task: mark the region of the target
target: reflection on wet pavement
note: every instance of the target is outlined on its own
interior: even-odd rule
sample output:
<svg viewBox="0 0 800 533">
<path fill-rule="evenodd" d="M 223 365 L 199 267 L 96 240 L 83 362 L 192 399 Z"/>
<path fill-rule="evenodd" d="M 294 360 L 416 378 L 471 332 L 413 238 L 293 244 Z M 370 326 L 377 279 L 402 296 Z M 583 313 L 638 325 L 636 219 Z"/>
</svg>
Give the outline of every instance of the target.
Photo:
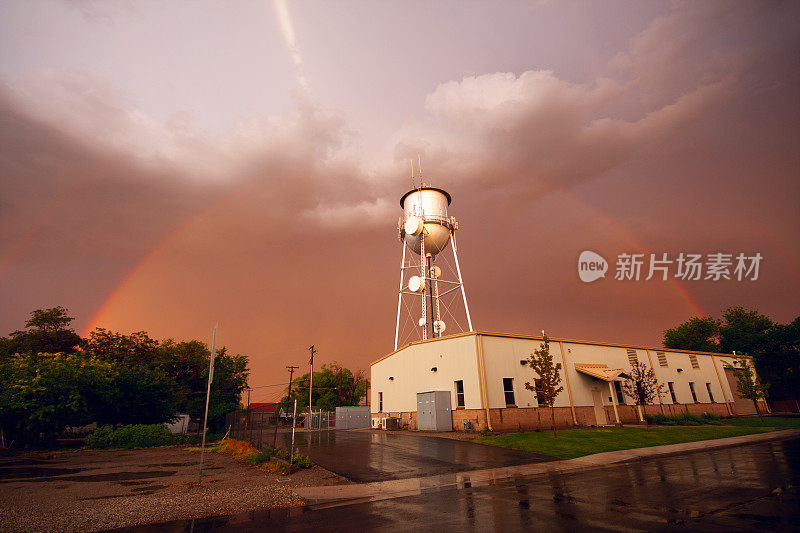
<svg viewBox="0 0 800 533">
<path fill-rule="evenodd" d="M 413 435 L 340 430 L 336 431 L 304 432 L 296 434 L 295 445 L 300 452 L 310 456 L 314 462 L 327 469 L 357 482 L 369 482 L 411 478 L 476 469 L 492 468 L 555 460 L 551 456 L 506 449 L 450 439 Z M 289 447 L 291 434 L 281 434 L 282 446 Z"/>
<path fill-rule="evenodd" d="M 133 531 L 343 531 L 352 529 L 390 531 L 428 531 L 433 528 L 445 531 L 514 531 L 546 529 L 556 531 L 663 531 L 667 530 L 718 531 L 753 530 L 800 531 L 800 438 L 641 460 L 588 471 L 501 479 L 470 479 L 467 472 L 460 487 L 422 489 L 415 495 L 316 510 L 282 510 L 260 511 L 184 522 L 180 521 L 129 529 Z"/>
<path fill-rule="evenodd" d="M 178 472 L 174 470 L 168 471 L 139 471 L 123 472 L 83 475 L 78 476 L 74 475 L 62 475 L 53 471 L 58 469 L 43 469 L 51 472 L 45 472 L 39 477 L 25 479 L 25 481 L 34 483 L 39 482 L 67 481 L 80 482 L 99 482 L 129 480 L 144 479 L 171 476 Z M 11 483 L 19 481 L 19 479 L 10 479 L 0 480 L 0 483 Z"/>
</svg>

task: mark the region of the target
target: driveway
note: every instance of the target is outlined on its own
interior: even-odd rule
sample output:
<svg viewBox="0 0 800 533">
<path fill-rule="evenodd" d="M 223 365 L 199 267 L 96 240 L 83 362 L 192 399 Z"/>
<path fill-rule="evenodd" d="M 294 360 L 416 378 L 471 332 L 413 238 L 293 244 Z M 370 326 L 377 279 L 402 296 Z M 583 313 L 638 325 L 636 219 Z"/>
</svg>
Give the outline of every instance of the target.
<svg viewBox="0 0 800 533">
<path fill-rule="evenodd" d="M 470 532 L 501 531 L 505 532 L 528 531 L 704 531 L 724 533 L 735 531 L 800 531 L 800 440 L 793 439 L 645 459 L 608 468 L 574 472 L 570 474 L 512 478 L 481 484 L 464 484 L 463 488 L 426 489 L 415 495 L 315 510 L 304 508 L 276 509 L 181 522 L 158 524 L 127 531 L 145 532 L 204 531 L 248 532 L 253 531 L 357 531 L 364 532 L 447 531 Z"/>
<path fill-rule="evenodd" d="M 417 433 L 406 434 L 345 430 L 314 432 L 297 432 L 295 438 L 295 445 L 300 452 L 311 457 L 320 466 L 356 482 L 369 482 L 402 479 L 486 468 L 509 466 L 555 460 L 551 456 L 506 449 L 469 442 L 429 436 Z M 291 439 L 290 433 L 278 437 L 285 439 L 284 445 Z"/>
</svg>

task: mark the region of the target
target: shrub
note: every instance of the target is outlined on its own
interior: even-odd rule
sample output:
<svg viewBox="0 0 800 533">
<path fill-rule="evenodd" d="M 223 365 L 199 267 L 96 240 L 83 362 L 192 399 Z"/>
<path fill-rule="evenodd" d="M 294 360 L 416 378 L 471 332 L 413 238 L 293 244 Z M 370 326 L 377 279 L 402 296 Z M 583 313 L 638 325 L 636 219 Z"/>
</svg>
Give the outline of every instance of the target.
<svg viewBox="0 0 800 533">
<path fill-rule="evenodd" d="M 271 470 L 275 472 L 283 474 L 287 474 L 290 470 L 288 466 L 284 463 L 273 458 L 268 463 Z"/>
<path fill-rule="evenodd" d="M 247 465 L 260 465 L 270 460 L 272 455 L 272 450 L 268 448 L 258 451 L 247 458 Z"/>
<path fill-rule="evenodd" d="M 277 458 L 282 459 L 288 461 L 290 458 L 290 451 L 283 448 L 279 448 L 277 449 L 276 449 L 274 454 Z"/>
<path fill-rule="evenodd" d="M 684 412 L 674 416 L 659 414 L 646 416 L 648 423 L 655 425 L 668 425 L 695 426 L 707 424 L 720 424 L 722 419 L 718 416 L 707 412 L 697 415 Z"/>
<path fill-rule="evenodd" d="M 313 463 L 309 457 L 304 455 L 300 453 L 296 453 L 294 457 L 294 464 L 299 467 L 305 469 L 313 467 Z"/>
<path fill-rule="evenodd" d="M 128 449 L 170 445 L 174 443 L 174 438 L 170 431 L 162 424 L 139 425 L 111 426 L 106 426 L 95 431 L 86 438 L 86 445 L 90 448 L 123 448 Z"/>
</svg>

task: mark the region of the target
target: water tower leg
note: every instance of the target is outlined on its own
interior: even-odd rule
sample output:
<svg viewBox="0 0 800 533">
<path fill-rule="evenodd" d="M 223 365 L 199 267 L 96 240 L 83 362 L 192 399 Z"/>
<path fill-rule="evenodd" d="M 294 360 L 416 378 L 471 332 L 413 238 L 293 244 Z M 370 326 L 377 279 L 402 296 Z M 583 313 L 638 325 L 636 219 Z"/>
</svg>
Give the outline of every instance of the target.
<svg viewBox="0 0 800 533">
<path fill-rule="evenodd" d="M 427 308 L 425 291 L 426 281 L 429 277 L 426 273 L 426 267 L 427 263 L 425 251 L 424 226 L 423 227 L 423 232 L 420 239 L 420 257 L 421 275 L 423 283 L 423 291 L 421 295 L 422 307 L 421 305 L 422 313 L 422 339 L 427 340 Z"/>
<path fill-rule="evenodd" d="M 433 273 L 435 262 L 435 257 L 431 257 L 431 267 L 432 289 L 432 294 L 435 307 L 433 313 L 434 311 L 434 319 L 436 323 L 441 321 L 440 308 L 438 286 L 438 278 L 433 277 Z M 441 331 L 439 331 L 437 336 L 441 337 Z"/>
<path fill-rule="evenodd" d="M 451 238 L 454 258 L 458 276 L 460 286 L 467 318 L 468 322 L 469 331 L 474 331 L 471 320 L 470 314 L 464 289 L 462 277 L 458 260 L 457 252 L 457 248 L 455 236 L 455 232 L 451 232 Z"/>
<path fill-rule="evenodd" d="M 404 273 L 406 254 L 406 247 L 405 243 L 401 243 L 403 249 L 401 262 L 400 277 L 400 282 L 398 296 L 397 314 L 395 339 L 394 346 L 394 350 L 397 350 L 398 346 L 400 311 L 401 313 L 402 294 L 404 282 Z"/>
</svg>

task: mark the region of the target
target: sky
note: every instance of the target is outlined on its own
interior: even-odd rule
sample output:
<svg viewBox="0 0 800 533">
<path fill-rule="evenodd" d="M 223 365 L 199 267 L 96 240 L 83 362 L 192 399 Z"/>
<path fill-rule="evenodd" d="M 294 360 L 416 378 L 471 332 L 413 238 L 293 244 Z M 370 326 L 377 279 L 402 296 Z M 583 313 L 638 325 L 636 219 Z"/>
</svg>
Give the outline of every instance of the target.
<svg viewBox="0 0 800 533">
<path fill-rule="evenodd" d="M 691 318 L 743 304 L 784 323 L 800 315 L 800 208 L 800 3 L 789 1 L 418 2 L 306 1 L 174 2 L 65 0 L 0 3 L 0 335 L 21 328 L 32 309 L 64 305 L 82 334 L 98 326 L 121 332 L 146 331 L 156 338 L 210 340 L 213 325 L 220 323 L 218 343 L 250 357 L 252 401 L 275 400 L 290 364 L 307 370 L 309 345 L 317 347 L 317 365 L 335 361 L 360 370 L 393 349 L 401 248 L 396 232 L 400 197 L 411 188 L 411 160 L 422 162 L 423 180 L 452 194 L 451 214 L 457 216 L 459 258 L 474 328 L 479 330 L 660 346 L 664 330 Z M 702 255 L 731 254 L 730 280 L 675 278 L 680 253 Z M 608 262 L 606 277 L 584 283 L 578 276 L 578 256 L 589 249 Z M 645 254 L 641 279 L 615 279 L 620 254 Z M 760 256 L 758 276 L 735 278 L 737 255 Z M 650 254 L 673 261 L 667 274 L 647 279 Z M 403 316 L 404 340 L 413 338 L 415 316 Z"/>
</svg>

